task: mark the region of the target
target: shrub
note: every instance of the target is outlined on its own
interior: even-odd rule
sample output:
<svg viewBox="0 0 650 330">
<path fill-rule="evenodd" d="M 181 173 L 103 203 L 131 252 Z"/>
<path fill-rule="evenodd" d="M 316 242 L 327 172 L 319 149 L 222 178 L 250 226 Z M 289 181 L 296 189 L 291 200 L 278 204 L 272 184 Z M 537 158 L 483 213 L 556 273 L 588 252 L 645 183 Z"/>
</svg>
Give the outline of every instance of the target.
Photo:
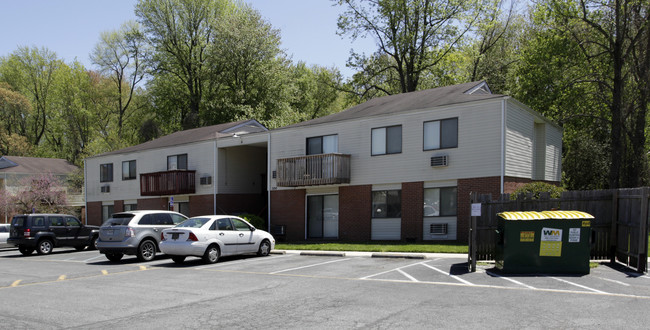
<svg viewBox="0 0 650 330">
<path fill-rule="evenodd" d="M 525 194 L 532 193 L 532 199 L 540 199 L 540 193 L 546 192 L 550 193 L 550 198 L 560 198 L 561 194 L 565 189 L 548 183 L 542 182 L 532 182 L 520 187 L 511 194 L 511 199 L 515 199 L 519 194 L 523 193 Z"/>
<path fill-rule="evenodd" d="M 268 230 L 266 228 L 266 221 L 262 218 L 256 215 L 252 214 L 241 214 L 238 216 L 246 220 L 258 229 L 264 230 Z"/>
</svg>

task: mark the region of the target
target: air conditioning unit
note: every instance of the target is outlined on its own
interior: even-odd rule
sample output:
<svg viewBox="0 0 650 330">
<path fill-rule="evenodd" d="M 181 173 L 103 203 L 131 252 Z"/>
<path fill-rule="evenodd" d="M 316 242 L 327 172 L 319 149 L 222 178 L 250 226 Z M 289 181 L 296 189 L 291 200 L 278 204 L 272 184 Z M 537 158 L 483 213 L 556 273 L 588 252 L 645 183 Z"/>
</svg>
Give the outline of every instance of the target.
<svg viewBox="0 0 650 330">
<path fill-rule="evenodd" d="M 110 186 L 108 185 L 104 185 L 106 186 L 102 186 L 101 189 L 101 193 L 110 193 Z"/>
<path fill-rule="evenodd" d="M 203 185 L 208 185 L 212 184 L 212 177 L 210 176 L 200 177 L 200 184 Z"/>
<path fill-rule="evenodd" d="M 446 235 L 448 232 L 448 224 L 446 223 L 438 223 L 436 224 L 431 224 L 430 227 L 430 234 L 433 235 Z"/>
<path fill-rule="evenodd" d="M 433 167 L 437 167 L 448 166 L 449 160 L 449 156 L 447 155 L 437 155 L 439 156 L 435 156 L 431 157 L 431 166 Z"/>
</svg>

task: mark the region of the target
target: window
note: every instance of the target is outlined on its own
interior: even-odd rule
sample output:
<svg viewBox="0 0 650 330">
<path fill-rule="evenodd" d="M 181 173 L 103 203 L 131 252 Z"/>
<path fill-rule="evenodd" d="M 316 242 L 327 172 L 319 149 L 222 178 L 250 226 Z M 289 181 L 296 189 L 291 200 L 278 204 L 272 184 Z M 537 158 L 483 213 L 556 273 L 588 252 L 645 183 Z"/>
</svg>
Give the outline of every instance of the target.
<svg viewBox="0 0 650 330">
<path fill-rule="evenodd" d="M 113 180 L 113 165 L 114 164 L 111 163 L 107 164 L 101 164 L 100 167 L 100 182 L 112 182 Z"/>
<path fill-rule="evenodd" d="M 327 136 L 323 136 L 307 138 L 307 155 L 325 154 L 330 153 L 334 153 L 338 152 L 338 135 L 329 135 Z"/>
<path fill-rule="evenodd" d="M 232 218 L 231 219 L 231 220 L 236 231 L 249 231 L 251 230 L 249 226 L 244 222 L 238 219 Z"/>
<path fill-rule="evenodd" d="M 167 158 L 167 169 L 168 171 L 175 170 L 186 170 L 188 169 L 187 162 L 187 154 L 179 154 L 181 155 L 177 155 L 169 156 Z"/>
<path fill-rule="evenodd" d="M 103 205 L 102 208 L 102 222 L 106 221 L 107 220 L 111 217 L 114 212 L 114 205 Z"/>
<path fill-rule="evenodd" d="M 50 226 L 65 226 L 65 223 L 63 217 L 58 217 L 59 216 L 55 217 L 49 217 L 50 222 Z"/>
<path fill-rule="evenodd" d="M 372 207 L 373 205 L 372 216 L 374 218 L 401 218 L 401 190 L 390 190 L 388 191 L 372 191 Z"/>
<path fill-rule="evenodd" d="M 217 219 L 217 221 L 215 222 L 217 225 L 218 230 L 233 230 L 232 223 L 231 225 L 230 219 L 226 218 L 221 218 L 223 219 Z"/>
<path fill-rule="evenodd" d="M 447 148 L 456 148 L 458 145 L 458 118 L 447 119 L 427 122 L 424 123 L 423 144 L 423 149 L 426 150 L 442 149 Z"/>
<path fill-rule="evenodd" d="M 135 159 L 130 161 L 126 161 L 122 162 L 122 180 L 131 180 L 136 179 L 136 163 Z"/>
<path fill-rule="evenodd" d="M 187 216 L 189 216 L 190 212 L 189 202 L 176 202 L 177 206 L 177 212 Z"/>
<path fill-rule="evenodd" d="M 70 227 L 79 227 L 81 226 L 80 221 L 72 217 L 66 217 L 66 225 Z"/>
<path fill-rule="evenodd" d="M 124 207 L 124 211 L 132 211 L 137 210 L 137 205 L 136 203 L 126 204 L 125 202 L 123 209 Z"/>
<path fill-rule="evenodd" d="M 372 141 L 371 152 L 372 155 L 380 155 L 401 153 L 402 149 L 402 129 L 401 125 L 388 127 L 378 128 L 372 129 L 371 136 Z"/>
<path fill-rule="evenodd" d="M 436 216 L 455 216 L 457 213 L 457 187 L 447 187 L 445 188 L 430 188 L 424 189 L 424 210 L 423 214 L 425 217 Z"/>
</svg>

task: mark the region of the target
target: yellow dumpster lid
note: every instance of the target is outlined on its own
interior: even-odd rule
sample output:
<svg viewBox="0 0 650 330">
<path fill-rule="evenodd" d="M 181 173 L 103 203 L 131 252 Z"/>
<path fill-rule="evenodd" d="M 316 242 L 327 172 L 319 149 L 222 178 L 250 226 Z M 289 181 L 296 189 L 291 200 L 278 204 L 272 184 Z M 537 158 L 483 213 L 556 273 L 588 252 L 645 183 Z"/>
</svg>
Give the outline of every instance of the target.
<svg viewBox="0 0 650 330">
<path fill-rule="evenodd" d="M 496 214 L 500 217 L 506 220 L 533 220 L 556 219 L 593 219 L 594 217 L 588 213 L 580 211 L 541 211 L 543 212 L 529 211 L 524 212 L 522 211 L 512 211 L 508 212 L 503 212 Z"/>
<path fill-rule="evenodd" d="M 585 212 L 579 211 L 544 211 L 540 212 L 548 216 L 548 218 L 555 219 L 593 219 L 594 217 L 590 214 Z"/>
</svg>

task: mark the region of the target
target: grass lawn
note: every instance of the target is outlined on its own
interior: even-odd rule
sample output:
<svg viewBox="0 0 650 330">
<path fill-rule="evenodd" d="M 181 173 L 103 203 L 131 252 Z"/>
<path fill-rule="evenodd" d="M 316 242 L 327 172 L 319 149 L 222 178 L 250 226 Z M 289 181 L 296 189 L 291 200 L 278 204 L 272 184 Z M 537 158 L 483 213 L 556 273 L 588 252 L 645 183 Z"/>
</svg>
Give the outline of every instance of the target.
<svg viewBox="0 0 650 330">
<path fill-rule="evenodd" d="M 277 242 L 274 249 L 283 250 L 311 250 L 334 251 L 351 251 L 374 252 L 404 252 L 427 253 L 468 253 L 468 246 L 464 244 L 447 243 L 443 244 L 429 244 L 423 243 L 419 244 L 411 243 L 377 242 L 359 243 L 321 242 L 323 243 L 305 242 Z"/>
</svg>

